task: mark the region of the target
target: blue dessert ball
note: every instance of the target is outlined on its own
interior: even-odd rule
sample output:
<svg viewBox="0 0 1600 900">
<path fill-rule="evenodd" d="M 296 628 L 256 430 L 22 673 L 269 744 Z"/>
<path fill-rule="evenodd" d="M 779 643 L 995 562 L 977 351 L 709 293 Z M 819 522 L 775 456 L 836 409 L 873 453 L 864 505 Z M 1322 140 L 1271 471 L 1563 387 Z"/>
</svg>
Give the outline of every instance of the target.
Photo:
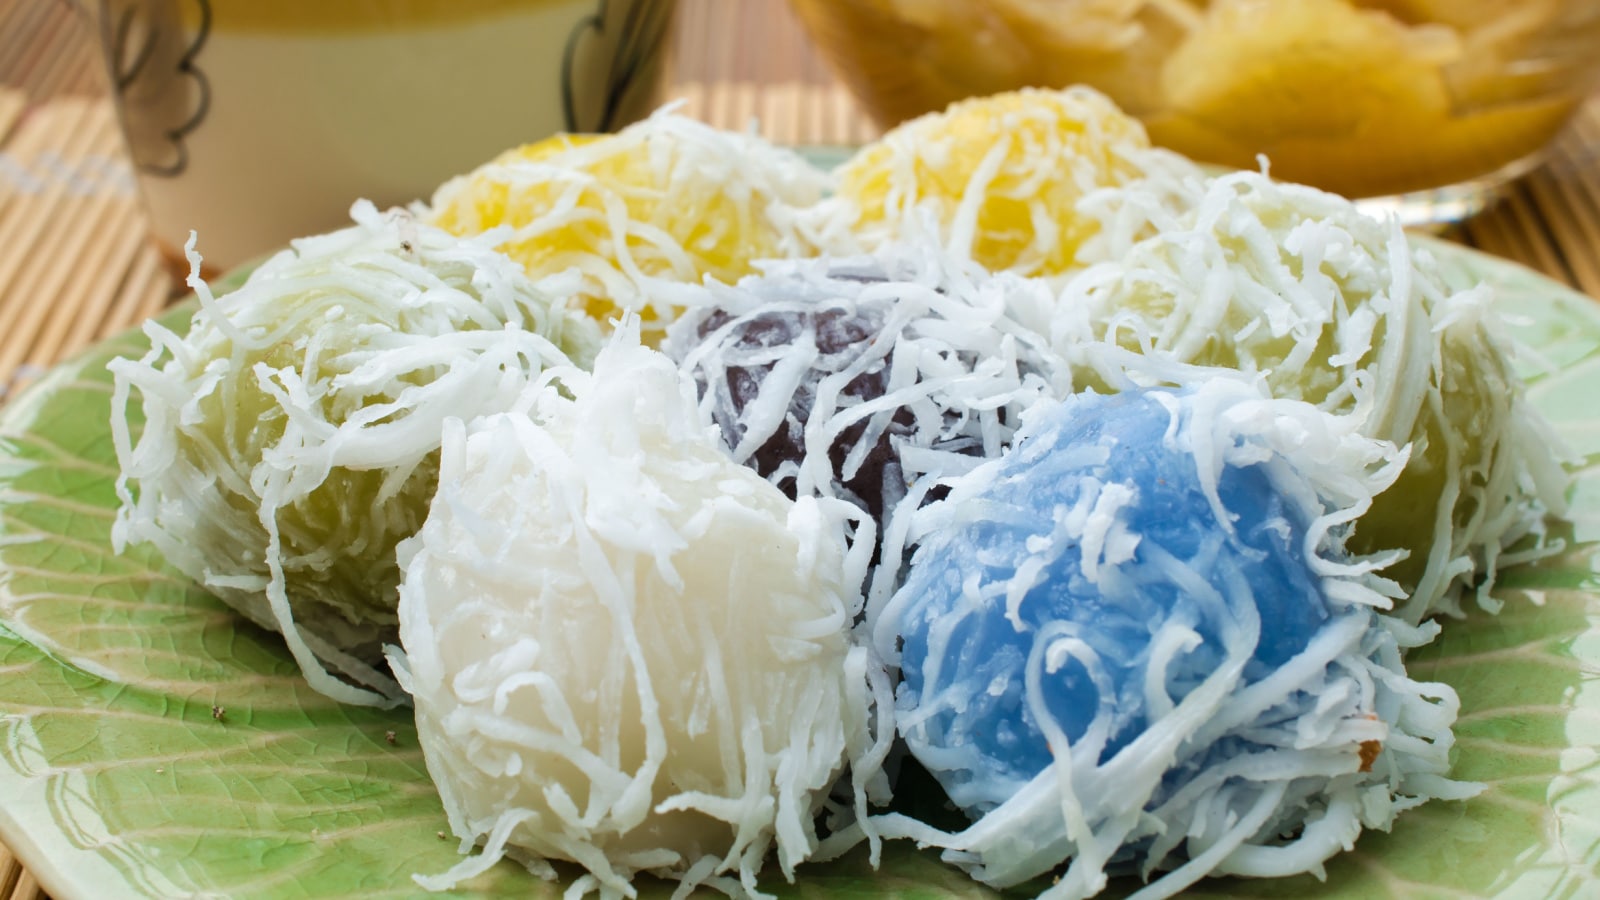
<svg viewBox="0 0 1600 900">
<path fill-rule="evenodd" d="M 1242 676 L 1246 685 L 1265 677 L 1301 651 L 1332 614 L 1305 556 L 1307 516 L 1275 488 L 1271 457 L 1224 464 L 1208 485 L 1196 460 L 1229 458 L 1188 393 L 1150 388 L 1111 395 L 1077 394 L 1031 423 L 1018 447 L 958 482 L 912 560 L 905 583 L 885 609 L 878 630 L 899 634 L 902 674 L 896 708 L 907 743 L 959 807 L 974 819 L 1008 799 L 1050 764 L 1052 756 L 1039 713 L 1070 742 L 1101 745 L 1100 759 L 1107 760 L 1143 732 L 1150 721 L 1151 671 L 1160 683 L 1156 695 L 1176 703 L 1213 671 L 1240 640 L 1256 642 Z M 1038 686 L 1030 702 L 1027 684 L 1032 677 Z"/>
</svg>

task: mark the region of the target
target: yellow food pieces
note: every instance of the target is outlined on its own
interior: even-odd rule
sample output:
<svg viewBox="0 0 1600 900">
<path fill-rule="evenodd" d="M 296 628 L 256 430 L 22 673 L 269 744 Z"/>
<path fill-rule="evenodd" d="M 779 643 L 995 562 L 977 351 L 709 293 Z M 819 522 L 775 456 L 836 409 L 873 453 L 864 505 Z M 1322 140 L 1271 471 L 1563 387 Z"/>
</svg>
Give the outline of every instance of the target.
<svg viewBox="0 0 1600 900">
<path fill-rule="evenodd" d="M 1357 197 L 1381 196 L 1468 182 L 1530 158 L 1557 133 L 1592 86 L 1600 19 L 1566 0 L 857 0 L 792 0 L 824 52 L 880 124 L 891 125 L 958 100 L 1024 86 L 1090 85 L 1142 121 L 1154 142 L 1202 162 L 1250 169 L 1266 154 L 1276 176 Z"/>
<path fill-rule="evenodd" d="M 561 135 L 508 151 L 470 174 L 443 185 L 434 198 L 431 221 L 454 234 L 469 235 L 508 225 L 512 234 L 497 248 L 522 264 L 535 279 L 575 269 L 583 282 L 572 299 L 604 325 L 625 310 L 640 311 L 647 334 L 662 331 L 673 317 L 673 308 L 651 290 L 652 278 L 699 283 L 705 275 L 730 284 L 751 271 L 752 260 L 815 253 L 796 225 L 800 211 L 818 202 L 828 179 L 795 156 L 749 135 L 718 131 L 679 116 L 658 115 L 611 136 Z"/>
<path fill-rule="evenodd" d="M 1155 73 L 1163 57 L 1183 34 L 1183 24 L 1199 14 L 1186 0 L 870 0 L 790 0 L 793 7 L 817 40 L 817 45 L 877 121 L 887 127 L 965 98 L 1010 90 L 1026 85 L 1054 87 L 1087 83 L 1113 97 L 1124 109 L 1140 114 L 1157 102 Z"/>
<path fill-rule="evenodd" d="M 1394 119 L 1394 110 L 1438 109 L 1449 102 L 1437 67 L 1460 55 L 1459 43 L 1449 29 L 1412 29 L 1383 14 L 1354 9 L 1346 0 L 1300 0 L 1289 4 L 1238 0 L 1216 4 L 1200 28 L 1171 56 L 1161 76 L 1172 110 L 1193 116 L 1219 132 L 1240 134 L 1271 143 L 1292 136 L 1344 139 Z"/>
<path fill-rule="evenodd" d="M 1011 270 L 1027 275 L 1057 274 L 1073 268 L 1080 245 L 1099 228 L 1095 222 L 1075 214 L 1075 205 L 1088 191 L 1132 181 L 1140 172 L 1127 154 L 1150 146 L 1141 126 L 1101 94 L 1083 87 L 1060 91 L 1026 90 L 956 103 L 944 111 L 905 123 L 864 148 L 839 170 L 838 198 L 853 215 L 852 229 L 870 246 L 893 240 L 921 227 L 921 217 L 930 214 L 952 252 L 967 255 L 990 270 Z"/>
<path fill-rule="evenodd" d="M 1536 31 L 1555 19 L 1560 13 L 1564 0 L 1353 0 L 1357 6 L 1386 12 L 1409 24 L 1437 23 L 1452 26 L 1464 33 L 1483 32 L 1488 38 L 1501 39 Z"/>
<path fill-rule="evenodd" d="M 1558 130 L 1570 111 L 1571 101 L 1553 100 L 1508 103 L 1482 109 L 1461 108 L 1462 83 L 1447 81 L 1446 72 L 1469 56 L 1460 34 L 1436 24 L 1407 25 L 1386 11 L 1354 8 L 1347 0 L 1298 0 L 1294 3 L 1224 0 L 1213 5 L 1201 24 L 1165 63 L 1161 81 L 1169 108 L 1146 121 L 1153 139 L 1196 158 L 1239 167 L 1254 167 L 1257 153 L 1268 156 L 1275 176 L 1354 196 L 1391 194 L 1467 180 L 1538 149 Z"/>
</svg>

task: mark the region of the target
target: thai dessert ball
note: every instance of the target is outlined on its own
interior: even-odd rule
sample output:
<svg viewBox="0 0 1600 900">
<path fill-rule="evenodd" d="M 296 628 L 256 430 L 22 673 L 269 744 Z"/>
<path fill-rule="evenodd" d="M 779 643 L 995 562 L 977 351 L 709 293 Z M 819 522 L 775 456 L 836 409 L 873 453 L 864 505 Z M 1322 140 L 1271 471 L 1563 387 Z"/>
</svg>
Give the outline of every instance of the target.
<svg viewBox="0 0 1600 900">
<path fill-rule="evenodd" d="M 702 407 L 720 428 L 734 459 L 755 469 L 791 496 L 834 497 L 852 503 L 873 523 L 884 523 L 909 495 L 914 506 L 936 478 L 968 469 L 979 459 L 998 455 L 1009 442 L 1024 407 L 1065 388 L 1066 369 L 1048 349 L 1046 338 L 1020 326 L 1008 313 L 1009 303 L 1047 305 L 1052 299 L 1045 286 L 1009 276 L 994 276 L 925 244 L 893 248 L 875 256 L 775 262 L 732 287 L 714 284 L 677 294 L 687 309 L 662 347 L 698 382 Z"/>
<path fill-rule="evenodd" d="M 1106 260 L 1067 282 L 1049 325 L 1056 348 L 1072 361 L 1080 382 L 1114 390 L 1128 384 L 1184 384 L 1226 369 L 1260 375 L 1274 396 L 1305 401 L 1358 422 L 1362 434 L 1410 448 L 1410 461 L 1394 486 L 1379 496 L 1357 524 L 1351 545 L 1358 553 L 1401 550 L 1408 556 L 1386 571 L 1410 594 L 1400 611 L 1410 621 L 1459 609 L 1460 588 L 1474 585 L 1480 603 L 1489 604 L 1494 572 L 1523 551 L 1540 552 L 1546 514 L 1563 509 L 1564 476 L 1547 428 L 1529 406 L 1485 284 L 1459 290 L 1446 283 L 1429 253 L 1412 247 L 1397 223 L 1366 217 L 1344 198 L 1244 171 L 1207 182 L 1189 212 L 1163 222 L 1158 234 L 1106 242 Z M 1105 354 L 1100 342 L 1118 345 L 1132 355 Z"/>
<path fill-rule="evenodd" d="M 692 387 L 666 357 L 637 345 L 637 331 L 624 330 L 599 357 L 593 375 L 559 369 L 528 409 L 454 428 L 446 438 L 438 495 L 419 535 L 402 547 L 400 672 L 415 701 L 419 738 L 456 836 L 486 848 L 449 872 L 418 880 L 436 890 L 485 869 L 506 852 L 520 859 L 572 861 L 588 871 L 579 883 L 606 896 L 633 896 L 629 880 L 638 872 L 754 893 L 756 876 L 772 848 L 786 876 L 817 847 L 816 817 L 848 761 L 868 747 L 868 657 L 848 636 L 852 612 L 859 604 L 860 567 L 847 565 L 841 518 L 810 497 L 792 502 L 752 471 L 732 462 L 696 406 Z"/>
<path fill-rule="evenodd" d="M 820 208 L 844 224 L 868 250 L 932 231 L 952 253 L 972 259 L 992 271 L 1011 271 L 1024 276 L 1060 274 L 1077 268 L 1079 248 L 1101 227 L 1096 219 L 1079 215 L 1075 206 L 1092 191 L 1140 180 L 1150 169 L 1182 168 L 1177 159 L 1152 152 L 1142 126 L 1099 93 L 1076 86 L 1062 91 L 1025 90 L 962 101 L 901 125 L 859 151 L 838 170 L 838 193 Z"/>
<path fill-rule="evenodd" d="M 1351 433 L 1336 419 L 1299 402 L 1264 399 L 1248 382 L 1219 379 L 1188 390 L 1132 390 L 1113 395 L 1082 394 L 1035 414 L 1010 453 L 956 480 L 948 498 L 921 511 L 920 543 L 905 583 L 873 626 L 883 652 L 900 645 L 897 720 L 910 749 L 975 824 L 954 834 L 906 830 L 985 882 L 1005 887 L 1066 865 L 1050 896 L 1085 897 L 1101 890 L 1109 873 L 1163 874 L 1151 891 L 1166 897 L 1207 874 L 1280 875 L 1314 870 L 1366 828 L 1386 828 L 1398 811 L 1432 796 L 1468 796 L 1476 789 L 1444 780 L 1457 701 L 1448 688 L 1407 679 L 1399 651 L 1430 637 L 1374 612 L 1387 603 L 1375 560 L 1349 556 L 1341 546 L 1345 516 L 1391 480 L 1403 453 Z"/>
<path fill-rule="evenodd" d="M 698 284 L 706 275 L 728 283 L 752 271 L 753 259 L 812 255 L 817 248 L 799 222 L 800 212 L 816 203 L 830 183 L 828 177 L 794 154 L 751 135 L 718 130 L 665 110 L 611 135 L 560 135 L 509 151 L 472 172 L 443 184 L 432 199 L 430 221 L 452 233 L 470 235 L 502 228 L 496 244 L 537 279 L 576 267 L 584 281 L 575 301 L 604 326 L 626 309 L 642 312 L 644 333 L 659 335 L 676 313 L 670 304 L 656 298 L 650 286 L 653 278 Z"/>
<path fill-rule="evenodd" d="M 420 526 L 434 492 L 442 420 L 503 410 L 546 364 L 590 360 L 599 345 L 598 329 L 586 319 L 562 312 L 512 263 L 487 246 L 360 203 L 351 228 L 299 241 L 261 265 L 236 292 L 215 298 L 195 274 L 189 280 L 203 302 L 184 335 L 147 323 L 153 349 L 141 359 L 117 359 L 112 423 L 120 466 L 116 543 L 153 543 L 172 565 L 264 627 L 281 632 L 313 688 L 348 703 L 393 703 L 397 692 L 380 669 L 383 644 L 394 641 L 399 570 L 394 547 Z M 328 668 L 380 692 L 356 688 L 329 674 Z"/>
<path fill-rule="evenodd" d="M 970 525 L 971 548 L 946 538 L 915 568 L 904 590 L 921 617 L 902 621 L 904 696 L 936 700 L 934 716 L 924 701 L 915 710 L 930 741 L 947 736 L 947 747 L 969 747 L 984 765 L 939 771 L 952 798 L 962 809 L 978 815 L 1003 802 L 1049 765 L 1051 748 L 1038 719 L 1048 718 L 1070 745 L 1092 740 L 1108 759 L 1150 727 L 1139 676 L 1151 652 L 1152 622 L 1179 617 L 1199 640 L 1183 657 L 1188 674 L 1168 678 L 1179 695 L 1224 662 L 1225 632 L 1241 611 L 1254 612 L 1257 634 L 1240 674 L 1244 684 L 1258 681 L 1301 652 L 1332 616 L 1304 554 L 1307 521 L 1278 494 L 1263 466 L 1227 466 L 1212 489 L 1232 523 L 1221 522 L 1195 463 L 1172 452 L 1165 439 L 1174 415 L 1161 401 L 1173 396 L 1134 392 L 1074 400 L 1058 417 L 1060 430 L 1022 448 L 983 497 L 1033 519 L 1021 527 L 980 520 Z M 1058 621 L 1071 621 L 1094 659 L 1067 658 L 1053 665 L 1033 709 L 1022 685 L 1035 648 Z M 1007 586 L 1005 595 L 975 596 L 963 584 L 973 571 L 962 557 L 971 553 L 997 561 L 979 568 L 983 585 Z M 937 625 L 964 600 L 1000 601 L 948 632 Z M 951 698 L 957 672 L 961 689 L 1005 679 L 1007 689 Z M 1010 579 L 1031 562 L 1045 568 L 1031 577 L 1037 593 Z M 1194 570 L 1201 570 L 1220 596 L 1200 598 Z M 1056 538 L 1048 549 L 1027 545 Z M 1040 533 L 1058 527 L 1065 536 Z"/>
<path fill-rule="evenodd" d="M 736 350 L 748 351 L 726 359 L 727 397 L 717 404 L 715 420 L 735 445 L 736 455 L 753 444 L 749 424 L 761 402 L 762 383 L 791 354 L 814 348 L 815 360 L 804 390 L 791 395 L 779 429 L 766 436 L 747 458 L 752 467 L 765 478 L 777 475 L 781 486 L 792 498 L 796 492 L 797 463 L 805 457 L 805 426 L 813 410 L 817 381 L 847 371 L 867 353 L 885 325 L 883 308 L 852 309 L 835 304 L 806 309 L 761 309 L 735 323 L 730 313 L 720 309 L 697 324 L 696 335 L 703 341 L 718 333 Z M 878 431 L 878 439 L 857 455 L 859 461 L 837 486 L 838 491 L 875 518 L 882 517 L 886 495 L 893 500 L 903 497 L 906 484 L 890 439 L 911 433 L 915 423 L 908 410 L 895 410 Z M 845 381 L 838 394 L 841 403 L 851 406 L 883 397 L 889 377 L 887 361 Z M 828 447 L 829 465 L 843 474 L 853 448 L 860 446 L 870 421 L 862 419 L 841 430 Z"/>
</svg>

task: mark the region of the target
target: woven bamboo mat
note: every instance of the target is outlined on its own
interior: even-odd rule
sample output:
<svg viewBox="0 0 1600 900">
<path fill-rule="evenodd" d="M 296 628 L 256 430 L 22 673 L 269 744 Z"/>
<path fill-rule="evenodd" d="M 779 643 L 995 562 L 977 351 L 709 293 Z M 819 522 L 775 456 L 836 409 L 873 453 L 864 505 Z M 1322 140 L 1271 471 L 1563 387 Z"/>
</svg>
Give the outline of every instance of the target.
<svg viewBox="0 0 1600 900">
<path fill-rule="evenodd" d="M 111 334 L 137 324 L 175 298 L 180 289 L 143 238 L 144 222 L 90 35 L 72 0 L 0 0 L 0 401 L 55 362 Z M 871 139 L 878 132 L 828 74 L 782 0 L 682 0 L 668 93 L 684 101 L 686 112 L 720 127 L 745 128 L 754 122 L 768 139 L 787 144 L 851 145 Z M 1542 168 L 1515 186 L 1500 205 L 1445 236 L 1524 264 L 1594 296 L 1600 296 L 1600 102 L 1588 106 Z M 37 900 L 45 896 L 33 878 L 4 846 L 0 846 L 0 900 Z"/>
<path fill-rule="evenodd" d="M 24 382 L 58 360 L 161 309 L 174 288 L 156 253 L 143 239 L 143 216 L 128 168 L 121 155 L 121 140 L 110 105 L 104 99 L 69 97 L 28 109 L 6 136 L 0 174 L 0 399 L 12 384 Z"/>
</svg>

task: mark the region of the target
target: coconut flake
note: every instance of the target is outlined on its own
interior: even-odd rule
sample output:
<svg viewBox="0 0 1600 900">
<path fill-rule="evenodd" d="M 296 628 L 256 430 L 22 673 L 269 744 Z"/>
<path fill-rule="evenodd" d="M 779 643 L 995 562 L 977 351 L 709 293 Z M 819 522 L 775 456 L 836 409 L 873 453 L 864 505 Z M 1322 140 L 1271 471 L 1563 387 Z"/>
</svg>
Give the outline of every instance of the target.
<svg viewBox="0 0 1600 900">
<path fill-rule="evenodd" d="M 402 699 L 394 683 L 374 667 L 395 626 L 397 567 L 390 548 L 419 525 L 432 492 L 432 461 L 447 417 L 494 412 L 513 404 L 543 365 L 591 355 L 597 342 L 592 325 L 553 311 L 519 268 L 482 242 L 466 241 L 361 201 L 352 208 L 353 228 L 300 240 L 262 265 L 239 290 L 218 298 L 199 277 L 200 258 L 190 241 L 191 280 L 201 305 L 183 338 L 154 322 L 145 326 L 153 347 L 142 359 L 115 359 L 112 428 L 120 467 L 117 488 L 121 506 L 112 531 L 116 547 L 150 542 L 177 568 L 263 627 L 279 631 L 313 688 L 342 702 L 390 706 Z M 146 424 L 136 439 L 128 425 L 136 392 Z M 331 671 L 374 689 L 353 688 Z"/>
</svg>

